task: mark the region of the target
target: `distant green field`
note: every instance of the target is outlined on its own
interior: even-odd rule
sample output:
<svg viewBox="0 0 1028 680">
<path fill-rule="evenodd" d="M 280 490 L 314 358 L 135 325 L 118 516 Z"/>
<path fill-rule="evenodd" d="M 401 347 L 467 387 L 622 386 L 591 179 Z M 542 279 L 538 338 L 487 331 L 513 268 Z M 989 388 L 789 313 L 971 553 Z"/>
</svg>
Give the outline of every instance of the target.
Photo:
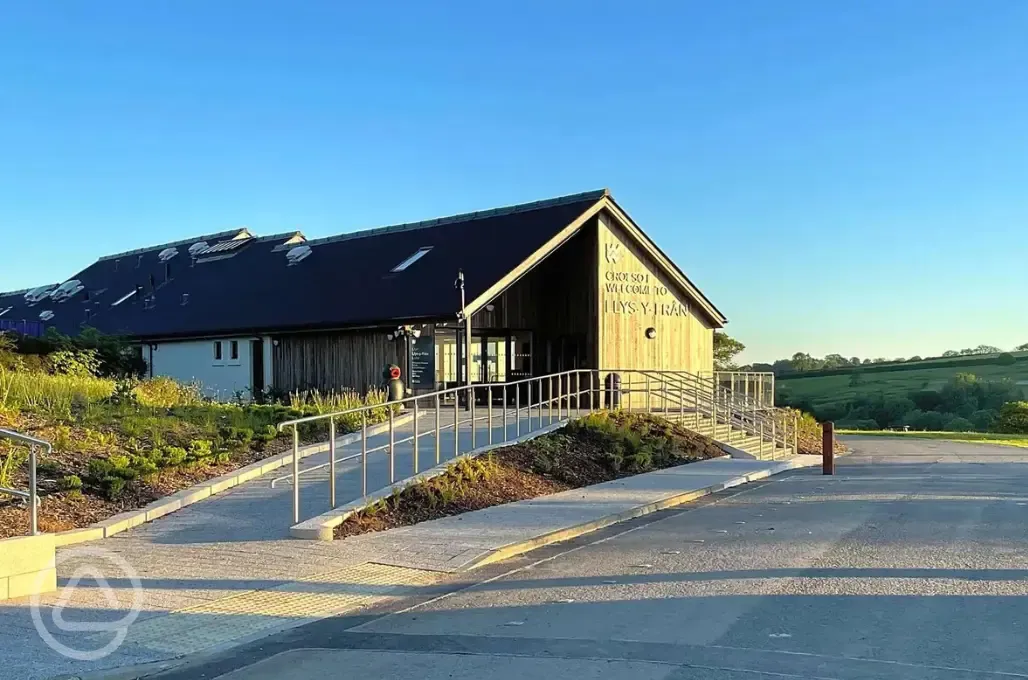
<svg viewBox="0 0 1028 680">
<path fill-rule="evenodd" d="M 839 434 L 848 435 L 895 438 L 906 438 L 942 440 L 966 443 L 988 444 L 1028 448 L 1028 435 L 987 433 L 925 432 L 916 432 L 876 431 L 840 430 Z"/>
<path fill-rule="evenodd" d="M 986 380 L 998 380 L 1006 378 L 1018 383 L 1024 392 L 1028 394 L 1028 362 L 1020 361 L 1015 364 L 1007 366 L 991 364 L 962 367 L 928 368 L 916 370 L 902 370 L 862 374 L 862 385 L 850 386 L 851 374 L 814 377 L 777 377 L 776 382 L 780 389 L 787 391 L 791 399 L 808 399 L 816 406 L 849 402 L 856 397 L 883 393 L 887 395 L 906 396 L 910 391 L 923 389 L 938 390 L 958 373 L 972 373 Z"/>
</svg>

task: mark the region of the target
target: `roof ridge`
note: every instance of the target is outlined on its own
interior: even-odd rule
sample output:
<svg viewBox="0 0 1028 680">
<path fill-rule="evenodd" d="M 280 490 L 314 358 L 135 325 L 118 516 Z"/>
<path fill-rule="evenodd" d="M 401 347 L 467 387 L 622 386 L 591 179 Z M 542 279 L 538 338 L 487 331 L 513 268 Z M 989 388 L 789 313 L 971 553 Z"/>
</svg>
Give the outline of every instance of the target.
<svg viewBox="0 0 1028 680">
<path fill-rule="evenodd" d="M 204 240 L 220 238 L 237 234 L 244 230 L 248 230 L 244 227 L 234 229 L 205 235 L 197 236 L 157 245 L 135 249 L 103 256 L 99 257 L 97 261 L 105 261 L 122 257 L 146 253 L 155 250 L 189 244 Z"/>
<path fill-rule="evenodd" d="M 609 190 L 605 188 L 524 203 L 486 210 L 464 213 L 427 220 L 380 227 L 308 240 L 305 245 L 311 246 L 391 233 L 427 228 L 508 214 L 512 214 L 588 200 L 597 200 L 610 195 Z"/>
<path fill-rule="evenodd" d="M 257 237 L 255 238 L 255 242 L 265 242 L 280 239 L 290 238 L 299 235 L 306 238 L 301 230 L 293 230 L 289 231 Z"/>
</svg>

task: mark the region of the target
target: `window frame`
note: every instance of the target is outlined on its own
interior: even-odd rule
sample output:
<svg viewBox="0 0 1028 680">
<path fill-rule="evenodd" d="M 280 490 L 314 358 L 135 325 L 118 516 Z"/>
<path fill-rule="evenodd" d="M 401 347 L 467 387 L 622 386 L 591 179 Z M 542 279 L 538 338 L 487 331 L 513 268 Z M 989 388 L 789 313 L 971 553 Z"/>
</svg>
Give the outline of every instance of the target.
<svg viewBox="0 0 1028 680">
<path fill-rule="evenodd" d="M 430 252 L 435 246 L 422 246 L 389 271 L 392 273 L 399 273 L 405 271 L 414 264 Z"/>
<path fill-rule="evenodd" d="M 220 364 L 224 363 L 224 356 L 223 345 L 221 340 L 215 340 L 213 343 L 213 348 L 214 352 L 213 361 L 216 364 Z"/>
</svg>

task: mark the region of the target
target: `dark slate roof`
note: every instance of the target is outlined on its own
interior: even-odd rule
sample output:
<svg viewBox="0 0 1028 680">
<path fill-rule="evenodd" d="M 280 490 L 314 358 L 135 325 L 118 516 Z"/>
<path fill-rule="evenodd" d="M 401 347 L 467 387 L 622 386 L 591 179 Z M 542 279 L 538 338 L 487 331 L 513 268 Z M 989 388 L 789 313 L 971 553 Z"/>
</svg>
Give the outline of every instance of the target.
<svg viewBox="0 0 1028 680">
<path fill-rule="evenodd" d="M 86 289 L 70 300 L 56 303 L 19 304 L 18 311 L 35 320 L 42 309 L 55 311 L 51 324 L 70 334 L 86 323 L 107 333 L 144 338 L 163 338 L 239 334 L 368 325 L 403 319 L 454 318 L 460 308 L 459 292 L 453 286 L 459 269 L 464 271 L 467 301 L 481 294 L 607 194 L 602 190 L 506 208 L 307 241 L 312 254 L 291 266 L 286 256 L 290 234 L 255 239 L 206 261 L 203 255 L 193 263 L 185 250 L 193 241 L 226 238 L 233 232 L 179 241 L 180 254 L 170 261 L 171 277 L 165 281 L 165 266 L 157 257 L 169 244 L 104 258 L 72 277 L 81 281 Z M 424 246 L 433 249 L 403 272 L 391 273 L 391 269 Z M 138 287 L 144 291 L 114 307 L 112 303 Z"/>
<path fill-rule="evenodd" d="M 45 322 L 46 327 L 53 327 L 65 334 L 73 335 L 79 332 L 84 324 L 109 332 L 114 313 L 123 306 L 132 306 L 128 301 L 114 308 L 113 303 L 138 286 L 142 289 L 142 293 L 132 299 L 145 297 L 152 291 L 160 291 L 169 272 L 175 278 L 189 269 L 190 260 L 186 249 L 193 243 L 204 240 L 212 244 L 236 235 L 245 230 L 236 229 L 103 257 L 85 269 L 69 277 L 68 281 L 78 280 L 83 289 L 67 299 L 57 300 L 47 297 L 35 302 L 26 299 L 26 294 L 34 288 L 3 295 L 4 302 L 0 310 L 9 306 L 13 308 L 0 318 L 10 320 L 40 321 L 40 314 L 46 311 L 53 312 L 53 318 Z M 180 253 L 165 264 L 157 256 L 163 249 L 175 247 Z M 131 329 L 126 326 L 126 331 L 131 334 Z"/>
</svg>

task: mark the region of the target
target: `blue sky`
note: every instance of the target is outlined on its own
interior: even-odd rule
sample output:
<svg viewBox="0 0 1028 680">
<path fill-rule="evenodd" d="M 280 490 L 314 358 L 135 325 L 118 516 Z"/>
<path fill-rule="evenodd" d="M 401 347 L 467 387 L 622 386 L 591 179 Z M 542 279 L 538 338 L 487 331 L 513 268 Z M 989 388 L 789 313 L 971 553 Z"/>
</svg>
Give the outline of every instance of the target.
<svg viewBox="0 0 1028 680">
<path fill-rule="evenodd" d="M 749 345 L 748 360 L 767 360 L 798 352 L 895 357 L 986 343 L 1007 346 L 1028 342 L 1028 40 L 1028 4 L 1019 0 L 822 2 L 818 1 L 391 3 L 116 1 L 4 3 L 0 17 L 0 291 L 62 279 L 102 254 L 244 225 L 265 234 L 297 228 L 316 236 L 606 187 L 730 318 L 729 332 Z"/>
</svg>

